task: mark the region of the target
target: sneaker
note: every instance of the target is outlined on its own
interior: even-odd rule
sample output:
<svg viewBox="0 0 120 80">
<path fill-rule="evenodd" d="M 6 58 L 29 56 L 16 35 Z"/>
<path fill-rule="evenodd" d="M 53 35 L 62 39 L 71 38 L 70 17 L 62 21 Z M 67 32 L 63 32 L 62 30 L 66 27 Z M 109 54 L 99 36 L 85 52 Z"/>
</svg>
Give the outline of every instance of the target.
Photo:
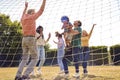
<svg viewBox="0 0 120 80">
<path fill-rule="evenodd" d="M 89 72 L 85 69 L 84 71 L 83 69 L 83 73 L 87 73 Z"/>
<path fill-rule="evenodd" d="M 39 77 L 43 74 L 42 73 L 41 70 L 37 70 L 39 71 L 35 71 L 37 72 L 36 76 Z"/>
<path fill-rule="evenodd" d="M 30 78 L 36 78 L 36 75 L 32 74 L 31 73 Z"/>
<path fill-rule="evenodd" d="M 34 75 L 34 71 L 33 70 L 30 74 L 30 75 Z"/>
<path fill-rule="evenodd" d="M 17 77 L 16 75 L 15 80 L 22 80 L 22 78 L 21 77 Z"/>
<path fill-rule="evenodd" d="M 64 74 L 59 74 L 60 77 L 67 79 L 69 78 L 69 74 L 67 73 L 68 74 L 62 73 Z"/>
<path fill-rule="evenodd" d="M 64 70 L 62 70 L 57 74 L 63 74 L 64 72 Z"/>
<path fill-rule="evenodd" d="M 83 70 L 83 75 L 84 77 L 88 76 L 88 71 L 87 70 Z"/>
<path fill-rule="evenodd" d="M 80 77 L 80 74 L 78 73 L 76 73 L 72 76 L 75 77 Z"/>
<path fill-rule="evenodd" d="M 42 74 L 41 70 L 37 70 L 37 74 Z"/>
<path fill-rule="evenodd" d="M 86 77 L 88 76 L 88 73 L 84 73 L 83 76 Z"/>
<path fill-rule="evenodd" d="M 34 70 L 32 73 L 31 71 L 30 78 L 35 78 L 37 76 L 34 74 Z"/>
<path fill-rule="evenodd" d="M 23 75 L 21 80 L 30 79 L 30 77 Z"/>
<path fill-rule="evenodd" d="M 65 75 L 62 77 L 67 78 L 69 77 L 69 74 L 63 74 Z"/>
</svg>

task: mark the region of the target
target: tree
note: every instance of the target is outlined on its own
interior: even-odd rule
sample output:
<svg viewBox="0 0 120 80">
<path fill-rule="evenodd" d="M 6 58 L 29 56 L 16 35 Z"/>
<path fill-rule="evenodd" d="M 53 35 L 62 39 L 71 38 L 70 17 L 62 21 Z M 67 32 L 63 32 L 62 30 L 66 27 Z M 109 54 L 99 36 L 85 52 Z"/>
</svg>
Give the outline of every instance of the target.
<svg viewBox="0 0 120 80">
<path fill-rule="evenodd" d="M 0 50 L 1 54 L 14 54 L 18 51 L 17 50 L 21 49 L 21 45 L 20 47 L 21 43 L 21 37 L 22 33 L 21 35 L 21 29 L 20 22 L 16 21 L 13 22 L 11 21 L 9 16 L 4 14 L 0 14 Z"/>
<path fill-rule="evenodd" d="M 20 22 L 16 21 L 12 22 L 9 16 L 4 14 L 0 14 L 0 65 L 1 67 L 5 66 L 9 67 L 7 66 L 17 66 L 19 63 L 19 59 L 20 61 L 22 51 L 21 44 L 22 37 L 21 28 Z"/>
<path fill-rule="evenodd" d="M 110 53 L 112 57 L 111 57 L 114 63 L 114 65 L 120 65 L 120 44 L 117 44 L 110 47 Z"/>
<path fill-rule="evenodd" d="M 47 53 L 50 49 L 50 45 L 48 44 L 47 44 L 43 47 L 45 47 L 45 51 L 47 51 Z"/>
</svg>

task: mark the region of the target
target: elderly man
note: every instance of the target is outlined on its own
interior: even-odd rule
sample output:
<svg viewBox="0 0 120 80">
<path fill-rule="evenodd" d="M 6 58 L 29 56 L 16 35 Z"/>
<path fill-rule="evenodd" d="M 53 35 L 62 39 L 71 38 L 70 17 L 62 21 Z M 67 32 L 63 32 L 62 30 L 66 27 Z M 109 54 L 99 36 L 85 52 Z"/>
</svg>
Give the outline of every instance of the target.
<svg viewBox="0 0 120 80">
<path fill-rule="evenodd" d="M 37 11 L 36 14 L 34 9 L 29 9 L 28 12 L 27 10 L 28 4 L 28 2 L 25 2 L 25 8 L 22 15 L 21 21 L 23 34 L 22 45 L 23 52 L 21 64 L 20 62 L 18 70 L 16 74 L 15 80 L 20 80 L 29 79 L 29 75 L 33 70 L 34 66 L 36 66 L 37 60 L 38 59 L 37 52 L 36 44 L 35 40 L 36 28 L 36 24 L 35 22 L 38 17 L 41 16 L 44 10 L 46 2 L 46 0 L 43 0 L 42 4 L 39 10 L 38 9 L 38 13 Z M 26 69 L 23 74 L 22 76 L 22 73 L 24 68 L 27 62 L 30 55 L 31 55 L 31 61 L 28 65 Z M 27 13 L 26 15 L 26 10 L 27 12 Z"/>
</svg>

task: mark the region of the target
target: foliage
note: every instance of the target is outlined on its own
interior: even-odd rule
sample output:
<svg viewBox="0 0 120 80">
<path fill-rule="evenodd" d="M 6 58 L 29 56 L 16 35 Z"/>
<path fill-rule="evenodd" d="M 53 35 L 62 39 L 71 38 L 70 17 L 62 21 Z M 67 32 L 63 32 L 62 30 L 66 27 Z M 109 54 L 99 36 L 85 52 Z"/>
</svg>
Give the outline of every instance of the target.
<svg viewBox="0 0 120 80">
<path fill-rule="evenodd" d="M 120 44 L 117 44 L 110 47 L 110 53 L 112 57 L 112 61 L 113 60 L 115 65 L 116 65 L 120 64 Z"/>
<path fill-rule="evenodd" d="M 16 51 L 21 49 L 21 42 L 20 44 L 21 38 L 21 34 L 22 36 L 21 31 L 21 27 L 19 22 L 17 21 L 12 22 L 9 16 L 4 14 L 0 14 L 0 53 L 3 54 L 14 54 L 14 53 L 19 51 Z"/>
<path fill-rule="evenodd" d="M 107 46 L 92 46 L 90 47 L 91 53 L 107 53 Z"/>
<path fill-rule="evenodd" d="M 45 50 L 45 51 L 49 51 L 50 47 L 50 46 L 51 45 L 47 44 L 44 46 Z"/>
<path fill-rule="evenodd" d="M 110 53 L 113 53 L 111 54 L 116 53 L 120 53 L 120 44 L 117 44 L 110 47 Z"/>
</svg>

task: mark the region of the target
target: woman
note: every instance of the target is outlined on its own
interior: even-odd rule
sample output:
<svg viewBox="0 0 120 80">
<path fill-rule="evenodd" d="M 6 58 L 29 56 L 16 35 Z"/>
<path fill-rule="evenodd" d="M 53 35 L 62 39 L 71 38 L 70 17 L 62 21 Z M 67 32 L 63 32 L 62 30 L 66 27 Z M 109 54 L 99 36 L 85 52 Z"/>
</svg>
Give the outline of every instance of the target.
<svg viewBox="0 0 120 80">
<path fill-rule="evenodd" d="M 83 30 L 82 32 L 81 43 L 82 49 L 81 47 L 82 53 L 81 55 L 80 53 L 80 60 L 81 58 L 83 62 L 82 63 L 83 71 L 84 75 L 87 75 L 88 71 L 87 70 L 87 64 L 89 57 L 90 52 L 89 45 L 89 40 L 93 31 L 94 27 L 96 24 L 93 24 L 93 26 L 89 34 L 88 34 L 86 30 Z"/>
<path fill-rule="evenodd" d="M 44 47 L 45 45 L 49 40 L 51 36 L 50 32 L 46 41 L 44 38 L 43 29 L 43 27 L 42 26 L 38 26 L 38 28 L 36 30 L 36 34 L 35 38 L 36 36 L 36 41 L 38 52 L 38 58 L 40 61 L 37 71 L 37 74 L 40 75 L 42 74 L 41 69 L 41 68 L 43 65 L 45 61 L 45 51 Z M 34 72 L 32 74 L 34 77 Z"/>
</svg>

